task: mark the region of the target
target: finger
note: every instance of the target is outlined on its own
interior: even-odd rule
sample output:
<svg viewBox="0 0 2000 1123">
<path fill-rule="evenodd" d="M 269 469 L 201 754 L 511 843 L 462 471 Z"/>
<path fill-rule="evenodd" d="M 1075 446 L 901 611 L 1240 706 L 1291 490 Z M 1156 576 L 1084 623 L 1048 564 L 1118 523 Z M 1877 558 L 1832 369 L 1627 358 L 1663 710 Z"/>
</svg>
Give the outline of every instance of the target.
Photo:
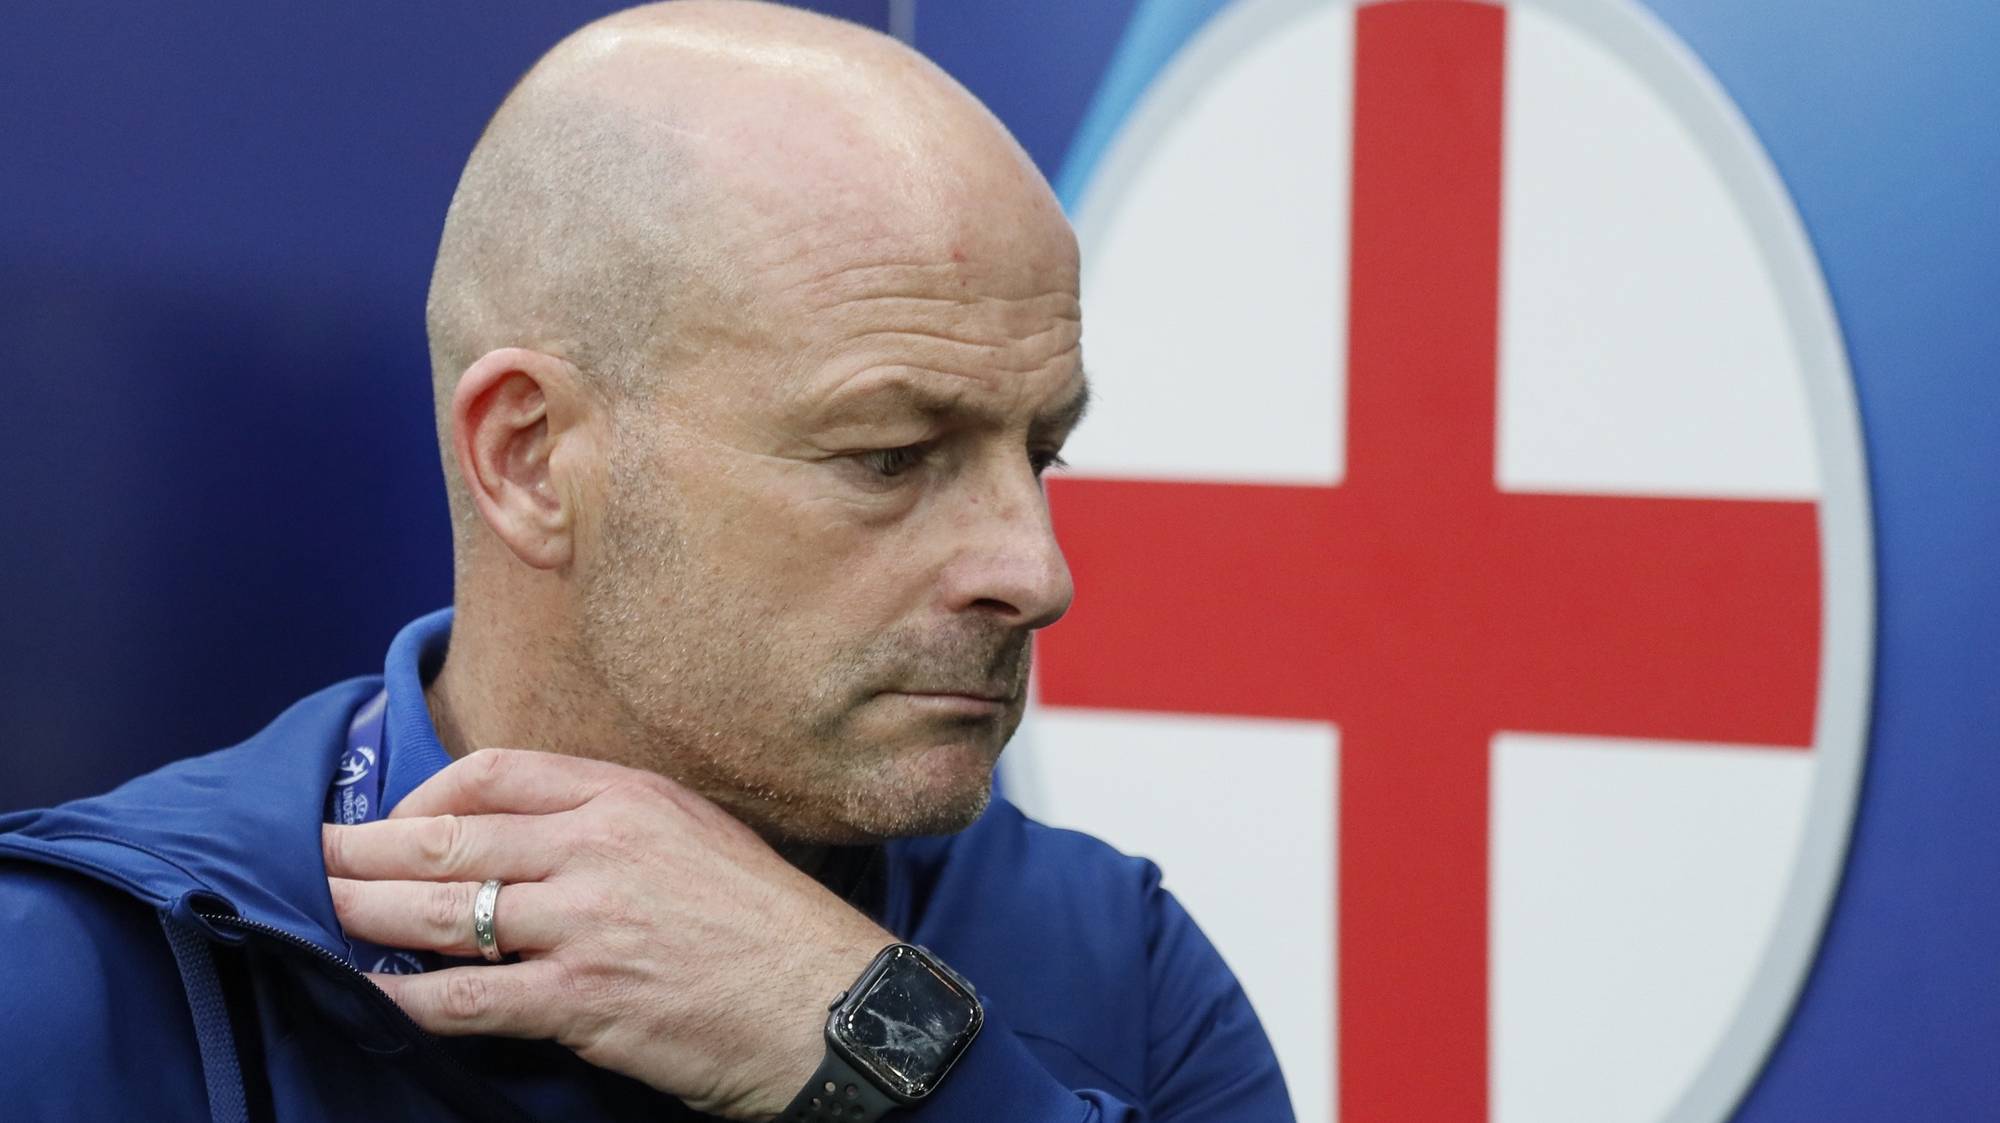
<svg viewBox="0 0 2000 1123">
<path fill-rule="evenodd" d="M 501 966 L 465 966 L 412 975 L 369 975 L 419 1025 L 432 1033 L 449 1036 L 476 1034 L 536 1039 L 556 1039 L 564 1028 L 566 1001 L 563 992 L 563 968 L 546 958 Z"/>
<path fill-rule="evenodd" d="M 330 877 L 329 888 L 340 924 L 348 937 L 391 948 L 429 950 L 464 957 L 480 955 L 473 933 L 473 903 L 480 886 L 471 882 L 364 881 Z M 553 899 L 558 892 L 542 882 L 504 885 L 496 901 L 494 928 L 496 942 L 502 953 L 537 953 L 555 948 L 565 937 L 564 913 Z"/>
<path fill-rule="evenodd" d="M 618 786 L 672 787 L 672 782 L 649 772 L 601 761 L 535 750 L 483 749 L 452 762 L 399 802 L 390 819 L 451 814 L 548 814 L 571 810 Z"/>
<path fill-rule="evenodd" d="M 544 881 L 560 863 L 564 851 L 555 835 L 564 824 L 552 817 L 523 815 L 445 815 L 427 818 L 386 820 L 348 826 L 328 824 L 322 827 L 322 847 L 327 876 L 369 880 L 480 881 L 495 877 L 507 882 Z"/>
</svg>

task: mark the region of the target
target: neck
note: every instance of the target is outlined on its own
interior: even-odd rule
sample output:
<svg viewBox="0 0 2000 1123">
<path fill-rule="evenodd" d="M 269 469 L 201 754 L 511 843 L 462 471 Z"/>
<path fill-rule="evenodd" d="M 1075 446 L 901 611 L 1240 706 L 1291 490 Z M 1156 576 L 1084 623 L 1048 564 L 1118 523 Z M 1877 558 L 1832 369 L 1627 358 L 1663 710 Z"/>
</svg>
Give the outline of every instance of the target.
<svg viewBox="0 0 2000 1123">
<path fill-rule="evenodd" d="M 531 748 L 622 761 L 622 741 L 604 716 L 610 708 L 596 703 L 564 671 L 575 662 L 562 658 L 559 622 L 530 612 L 513 612 L 504 625 L 467 604 L 494 603 L 495 597 L 460 598 L 444 663 L 424 692 L 435 730 L 446 751 L 454 760 L 485 747 Z"/>
<path fill-rule="evenodd" d="M 454 679 L 449 673 L 450 667 L 457 660 L 448 660 L 447 665 L 424 690 L 426 703 L 436 735 L 449 757 L 456 760 L 475 750 L 479 741 L 467 731 L 456 715 L 463 705 L 452 700 L 461 692 L 451 689 Z"/>
<path fill-rule="evenodd" d="M 541 750 L 644 769 L 680 781 L 617 717 L 619 706 L 600 689 L 575 679 L 580 662 L 557 653 L 548 638 L 564 634 L 557 626 L 538 627 L 512 618 L 504 629 L 491 619 L 463 608 L 468 600 L 461 598 L 444 664 L 424 692 L 435 734 L 454 761 L 480 748 L 499 747 Z M 829 872 L 830 846 L 788 840 L 745 819 L 791 865 L 820 880 Z M 701 792 L 733 813 L 726 793 Z"/>
</svg>

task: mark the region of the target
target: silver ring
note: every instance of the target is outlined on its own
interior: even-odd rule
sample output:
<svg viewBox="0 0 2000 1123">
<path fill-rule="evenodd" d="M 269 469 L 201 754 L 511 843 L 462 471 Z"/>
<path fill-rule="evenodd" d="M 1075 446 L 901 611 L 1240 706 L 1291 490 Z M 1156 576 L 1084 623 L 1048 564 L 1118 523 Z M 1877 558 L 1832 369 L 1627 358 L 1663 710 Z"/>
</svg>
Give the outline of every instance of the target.
<svg viewBox="0 0 2000 1123">
<path fill-rule="evenodd" d="M 500 962 L 503 958 L 496 939 L 494 922 L 497 900 L 503 882 L 497 879 L 489 879 L 480 886 L 474 901 L 472 923 L 475 944 L 483 957 L 490 962 Z"/>
</svg>

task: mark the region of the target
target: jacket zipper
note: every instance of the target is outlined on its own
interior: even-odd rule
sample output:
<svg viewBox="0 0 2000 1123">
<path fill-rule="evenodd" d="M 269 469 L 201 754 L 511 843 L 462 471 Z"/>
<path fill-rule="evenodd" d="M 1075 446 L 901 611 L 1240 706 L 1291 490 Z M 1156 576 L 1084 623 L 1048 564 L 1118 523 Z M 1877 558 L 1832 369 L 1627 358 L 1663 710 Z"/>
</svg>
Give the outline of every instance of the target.
<svg viewBox="0 0 2000 1123">
<path fill-rule="evenodd" d="M 195 914 L 211 925 L 270 938 L 290 948 L 306 952 L 319 963 L 336 968 L 336 974 L 360 984 L 353 988 L 379 1009 L 390 1012 L 392 1020 L 426 1060 L 482 1107 L 482 1118 L 503 1118 L 528 1122 L 528 1118 L 442 1047 L 441 1040 L 419 1025 L 362 972 L 345 959 L 312 942 L 280 928 L 230 914 L 196 909 Z"/>
</svg>

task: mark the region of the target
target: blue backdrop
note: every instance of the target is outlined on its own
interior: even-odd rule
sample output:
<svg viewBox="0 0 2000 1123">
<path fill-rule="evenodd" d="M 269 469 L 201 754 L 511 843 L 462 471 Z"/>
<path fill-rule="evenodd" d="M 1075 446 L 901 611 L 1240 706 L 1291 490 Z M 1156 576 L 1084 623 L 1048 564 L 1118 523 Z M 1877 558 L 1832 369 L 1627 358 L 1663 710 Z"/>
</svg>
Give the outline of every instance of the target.
<svg viewBox="0 0 2000 1123">
<path fill-rule="evenodd" d="M 0 462 L 13 501 L 0 545 L 1 809 L 63 799 L 251 732 L 288 701 L 325 682 L 372 670 L 397 626 L 449 598 L 448 540 L 433 444 L 421 313 L 430 255 L 458 167 L 490 109 L 540 49 L 612 4 L 566 1 L 307 4 L 214 0 L 204 5 L 20 6 L 8 18 L 9 66 L 0 69 L 0 349 L 13 367 Z M 1650 0 L 1735 97 L 1787 181 L 1830 281 L 1858 384 L 1875 507 L 1880 609 L 1873 740 L 1850 863 L 1820 960 L 1791 1029 L 1739 1116 L 1743 1121 L 2000 1119 L 2000 527 L 2000 126 L 2000 4 Z M 1147 47 L 1187 35 L 1220 3 L 1197 0 L 934 0 L 916 7 L 916 42 L 996 109 L 1052 178 L 1098 134 L 1084 126 L 1095 96 L 1146 76 Z M 828 0 L 810 6 L 887 28 L 890 0 Z"/>
</svg>

